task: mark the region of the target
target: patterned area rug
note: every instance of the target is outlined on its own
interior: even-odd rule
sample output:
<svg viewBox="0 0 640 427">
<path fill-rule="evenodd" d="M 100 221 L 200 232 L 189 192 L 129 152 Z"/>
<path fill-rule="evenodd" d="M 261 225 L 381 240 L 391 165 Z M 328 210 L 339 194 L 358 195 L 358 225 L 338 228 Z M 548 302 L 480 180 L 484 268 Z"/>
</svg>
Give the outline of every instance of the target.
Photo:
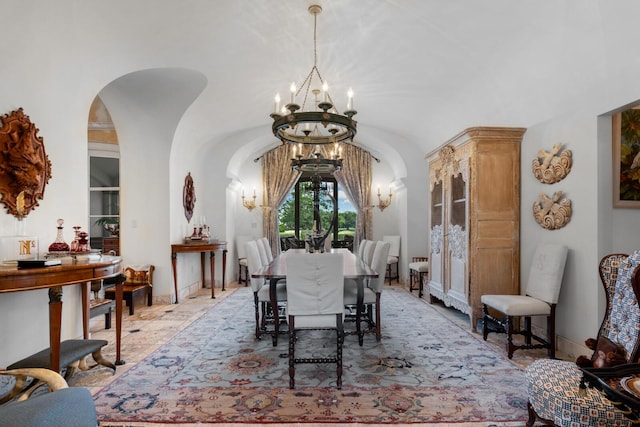
<svg viewBox="0 0 640 427">
<path fill-rule="evenodd" d="M 502 354 L 496 353 L 481 339 L 442 316 L 426 302 L 401 289 L 389 287 L 382 294 L 382 341 L 377 343 L 373 334 L 365 334 L 364 345 L 359 347 L 356 336 L 346 336 L 344 348 L 343 390 L 335 389 L 335 365 L 296 365 L 296 390 L 288 389 L 287 337 L 282 335 L 276 348 L 268 337 L 258 341 L 254 340 L 253 297 L 249 288 L 240 288 L 188 326 L 167 343 L 136 364 L 95 395 L 98 416 L 102 426 L 194 423 L 200 424 L 344 424 L 515 425 L 523 425 L 527 417 L 524 372 Z M 300 337 L 296 347 L 298 355 L 326 355 L 334 351 L 334 336 L 311 333 Z"/>
</svg>

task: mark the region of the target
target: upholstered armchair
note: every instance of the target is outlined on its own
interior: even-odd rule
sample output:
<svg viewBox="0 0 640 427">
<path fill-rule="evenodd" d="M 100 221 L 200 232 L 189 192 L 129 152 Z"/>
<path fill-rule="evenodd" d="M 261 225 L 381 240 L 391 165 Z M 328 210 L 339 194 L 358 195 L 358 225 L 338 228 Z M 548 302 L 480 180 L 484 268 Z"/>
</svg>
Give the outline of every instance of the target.
<svg viewBox="0 0 640 427">
<path fill-rule="evenodd" d="M 537 419 L 547 424 L 561 426 L 623 426 L 632 425 L 631 421 L 623 412 L 618 410 L 598 389 L 581 387 L 583 373 L 575 362 L 550 359 L 539 359 L 528 366 L 525 373 L 529 398 L 529 418 L 526 426 L 532 426 Z M 606 293 L 606 312 L 597 336 L 594 340 L 596 347 L 593 355 L 586 361 L 593 362 L 598 358 L 599 352 L 609 341 L 624 353 L 624 363 L 637 363 L 640 356 L 640 307 L 637 299 L 640 293 L 640 250 L 631 255 L 617 254 L 606 255 L 601 261 L 599 268 L 600 277 Z"/>
<path fill-rule="evenodd" d="M 54 426 L 77 427 L 94 427 L 98 425 L 94 401 L 89 391 L 82 387 L 69 387 L 63 377 L 51 370 L 40 368 L 30 368 L 26 369 L 0 370 L 0 375 L 13 377 L 17 385 L 27 385 L 25 393 L 0 406 L 0 424 L 4 427 L 31 427 Z M 50 392 L 31 394 L 41 385 L 48 386 Z M 33 386 L 29 385 L 29 381 L 37 382 Z"/>
</svg>

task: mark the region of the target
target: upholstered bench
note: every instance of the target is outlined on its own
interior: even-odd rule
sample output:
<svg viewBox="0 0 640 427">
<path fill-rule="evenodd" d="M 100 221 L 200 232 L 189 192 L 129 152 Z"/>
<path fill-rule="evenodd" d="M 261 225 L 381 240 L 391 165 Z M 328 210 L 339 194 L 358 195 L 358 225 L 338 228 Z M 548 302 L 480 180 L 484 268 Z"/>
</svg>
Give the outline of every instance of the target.
<svg viewBox="0 0 640 427">
<path fill-rule="evenodd" d="M 7 404 L 0 405 L 0 424 L 4 427 L 31 427 L 54 426 L 77 427 L 96 427 L 98 423 L 95 405 L 91 394 L 88 389 L 81 387 L 70 387 L 59 374 L 49 370 L 40 368 L 29 368 L 23 369 L 6 371 L 0 370 L 0 376 L 13 376 L 16 383 L 22 384 L 26 378 L 34 378 L 38 384 L 49 387 L 50 393 L 40 393 L 33 396 L 34 387 Z"/>
<path fill-rule="evenodd" d="M 423 295 L 423 284 L 424 276 L 429 274 L 429 263 L 427 257 L 413 257 L 412 261 L 409 265 L 410 276 L 409 285 L 409 289 L 411 293 L 413 289 L 414 280 L 417 278 L 419 282 L 418 289 L 420 299 Z"/>
<path fill-rule="evenodd" d="M 110 368 L 115 372 L 116 368 L 114 364 L 104 359 L 101 353 L 101 349 L 108 344 L 108 341 L 95 339 L 72 339 L 60 342 L 60 362 L 59 371 L 65 369 L 64 378 L 68 381 L 74 373 L 76 369 L 87 370 L 99 365 Z M 25 368 L 40 368 L 53 369 L 50 365 L 50 349 L 47 348 L 41 351 L 12 364 L 7 367 L 7 370 Z M 92 366 L 87 366 L 84 360 L 90 353 L 97 364 Z"/>
</svg>

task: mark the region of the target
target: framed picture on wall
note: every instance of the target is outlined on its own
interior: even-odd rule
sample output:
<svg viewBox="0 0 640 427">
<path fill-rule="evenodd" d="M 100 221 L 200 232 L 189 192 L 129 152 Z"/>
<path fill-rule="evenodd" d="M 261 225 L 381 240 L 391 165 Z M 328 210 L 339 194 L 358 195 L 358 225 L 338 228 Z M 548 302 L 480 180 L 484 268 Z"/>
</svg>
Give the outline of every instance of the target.
<svg viewBox="0 0 640 427">
<path fill-rule="evenodd" d="M 612 118 L 613 172 L 613 206 L 621 208 L 640 208 L 640 106 L 614 114 Z"/>
</svg>

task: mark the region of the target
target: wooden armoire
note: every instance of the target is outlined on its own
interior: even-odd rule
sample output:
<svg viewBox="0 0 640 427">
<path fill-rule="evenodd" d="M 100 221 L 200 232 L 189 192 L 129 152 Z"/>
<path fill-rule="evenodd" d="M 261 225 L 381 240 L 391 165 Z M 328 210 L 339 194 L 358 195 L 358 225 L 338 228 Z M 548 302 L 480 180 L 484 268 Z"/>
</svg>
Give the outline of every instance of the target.
<svg viewBox="0 0 640 427">
<path fill-rule="evenodd" d="M 469 315 L 472 329 L 476 327 L 478 320 L 482 315 L 480 298 L 484 294 L 518 294 L 520 290 L 519 230 L 520 226 L 520 145 L 525 128 L 474 127 L 463 131 L 426 156 L 429 170 L 430 206 L 430 275 L 428 290 L 432 303 L 436 299 Z"/>
</svg>

